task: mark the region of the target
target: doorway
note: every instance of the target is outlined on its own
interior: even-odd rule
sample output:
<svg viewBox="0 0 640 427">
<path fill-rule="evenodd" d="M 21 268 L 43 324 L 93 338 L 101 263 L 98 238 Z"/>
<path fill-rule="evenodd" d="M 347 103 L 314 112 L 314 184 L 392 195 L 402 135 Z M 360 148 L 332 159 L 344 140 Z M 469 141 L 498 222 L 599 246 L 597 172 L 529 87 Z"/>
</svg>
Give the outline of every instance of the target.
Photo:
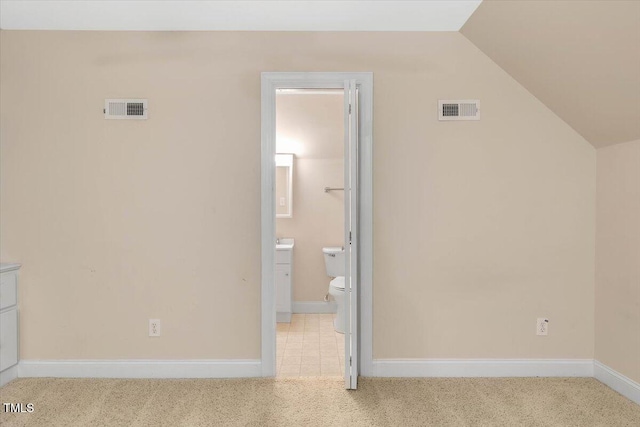
<svg viewBox="0 0 640 427">
<path fill-rule="evenodd" d="M 370 375 L 372 363 L 372 140 L 372 101 L 373 79 L 372 73 L 262 73 L 262 171 L 261 175 L 262 275 L 262 332 L 261 359 L 263 376 L 274 376 L 276 372 L 276 196 L 276 91 L 308 89 L 344 90 L 344 209 L 345 213 L 344 240 L 345 251 L 344 302 L 344 372 L 345 388 L 356 389 L 358 374 Z"/>
</svg>

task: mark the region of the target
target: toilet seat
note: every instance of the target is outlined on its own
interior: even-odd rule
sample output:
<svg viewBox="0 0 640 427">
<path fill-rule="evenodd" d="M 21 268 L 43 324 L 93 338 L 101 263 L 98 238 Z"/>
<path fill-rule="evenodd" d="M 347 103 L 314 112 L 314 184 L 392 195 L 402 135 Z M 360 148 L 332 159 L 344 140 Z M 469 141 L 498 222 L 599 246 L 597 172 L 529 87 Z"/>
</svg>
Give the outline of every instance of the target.
<svg viewBox="0 0 640 427">
<path fill-rule="evenodd" d="M 339 291 L 344 291 L 345 287 L 345 277 L 343 276 L 339 276 L 330 281 L 330 287 L 335 289 Z"/>
</svg>

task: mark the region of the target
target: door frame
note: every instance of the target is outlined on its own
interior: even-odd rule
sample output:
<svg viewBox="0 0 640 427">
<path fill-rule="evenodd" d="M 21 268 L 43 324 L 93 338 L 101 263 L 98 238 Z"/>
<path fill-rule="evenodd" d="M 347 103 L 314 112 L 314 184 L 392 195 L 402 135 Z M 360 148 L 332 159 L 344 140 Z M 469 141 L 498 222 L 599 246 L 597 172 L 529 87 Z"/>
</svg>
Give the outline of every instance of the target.
<svg viewBox="0 0 640 427">
<path fill-rule="evenodd" d="M 358 86 L 360 96 L 359 103 L 359 214 L 358 223 L 360 231 L 359 252 L 360 273 L 358 286 L 359 294 L 359 339 L 358 348 L 360 375 L 370 377 L 373 373 L 372 339 L 373 235 L 373 72 L 262 72 L 261 77 L 261 335 L 261 364 L 262 376 L 271 377 L 276 375 L 276 345 L 275 272 L 276 209 L 275 202 L 276 106 L 276 89 L 343 88 L 345 80 L 355 79 Z"/>
</svg>

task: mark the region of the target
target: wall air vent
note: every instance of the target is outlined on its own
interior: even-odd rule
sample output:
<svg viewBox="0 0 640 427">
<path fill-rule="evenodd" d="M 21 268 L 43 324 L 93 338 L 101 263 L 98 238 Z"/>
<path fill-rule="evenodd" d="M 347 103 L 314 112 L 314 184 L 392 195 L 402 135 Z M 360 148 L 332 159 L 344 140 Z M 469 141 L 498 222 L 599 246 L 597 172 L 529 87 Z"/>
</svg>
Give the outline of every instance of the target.
<svg viewBox="0 0 640 427">
<path fill-rule="evenodd" d="M 105 104 L 104 109 L 105 119 L 147 119 L 147 99 L 105 99 Z"/>
<path fill-rule="evenodd" d="M 479 100 L 438 100 L 439 120 L 443 121 L 450 120 L 480 120 L 480 113 Z"/>
</svg>

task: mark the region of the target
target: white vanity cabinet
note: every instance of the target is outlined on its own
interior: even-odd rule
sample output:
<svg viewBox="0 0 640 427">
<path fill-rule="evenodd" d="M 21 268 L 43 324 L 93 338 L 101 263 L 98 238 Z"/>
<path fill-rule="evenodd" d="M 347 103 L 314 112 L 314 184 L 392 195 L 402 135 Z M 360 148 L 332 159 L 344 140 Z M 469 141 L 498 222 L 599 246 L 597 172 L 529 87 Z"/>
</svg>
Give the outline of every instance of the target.
<svg viewBox="0 0 640 427">
<path fill-rule="evenodd" d="M 293 293 L 292 278 L 292 273 L 293 245 L 294 247 L 293 239 L 282 239 L 276 244 L 275 265 L 276 311 L 276 322 L 291 322 Z"/>
<path fill-rule="evenodd" d="M 17 377 L 18 349 L 18 310 L 17 306 L 18 282 L 18 274 L 19 264 L 3 264 L 0 264 L 0 386 L 4 385 Z"/>
</svg>

